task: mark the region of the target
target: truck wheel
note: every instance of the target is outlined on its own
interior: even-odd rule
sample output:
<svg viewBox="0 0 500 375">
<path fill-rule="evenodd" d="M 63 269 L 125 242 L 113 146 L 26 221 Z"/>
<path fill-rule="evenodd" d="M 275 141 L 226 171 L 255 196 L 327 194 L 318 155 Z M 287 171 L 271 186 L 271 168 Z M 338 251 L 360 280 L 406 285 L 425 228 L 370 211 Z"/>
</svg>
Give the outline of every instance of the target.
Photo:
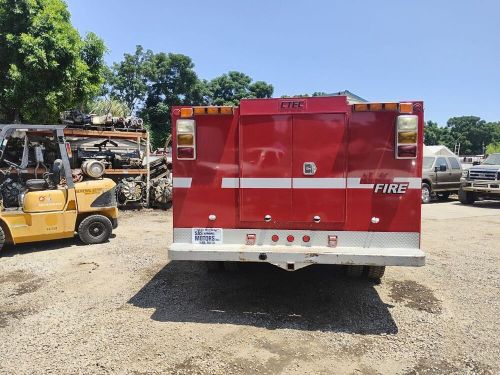
<svg viewBox="0 0 500 375">
<path fill-rule="evenodd" d="M 476 197 L 474 193 L 474 192 L 465 191 L 462 189 L 460 189 L 458 194 L 459 200 L 462 204 L 468 204 L 470 205 L 475 203 Z"/>
<path fill-rule="evenodd" d="M 448 200 L 449 196 L 450 196 L 450 192 L 441 192 L 443 193 L 438 193 L 438 196 L 439 200 L 443 201 Z"/>
<path fill-rule="evenodd" d="M 347 276 L 353 278 L 357 278 L 362 276 L 364 267 L 360 265 L 348 265 L 345 270 Z"/>
<path fill-rule="evenodd" d="M 367 270 L 366 277 L 371 280 L 378 281 L 382 278 L 385 272 L 385 266 L 366 266 Z"/>
<path fill-rule="evenodd" d="M 422 204 L 426 204 L 431 202 L 431 190 L 430 186 L 426 183 L 422 183 L 422 197 L 421 195 Z"/>
<path fill-rule="evenodd" d="M 78 234 L 82 242 L 86 244 L 95 244 L 102 243 L 109 239 L 112 232 L 112 224 L 110 220 L 106 217 L 101 215 L 94 215 L 84 218 L 78 227 Z"/>
</svg>

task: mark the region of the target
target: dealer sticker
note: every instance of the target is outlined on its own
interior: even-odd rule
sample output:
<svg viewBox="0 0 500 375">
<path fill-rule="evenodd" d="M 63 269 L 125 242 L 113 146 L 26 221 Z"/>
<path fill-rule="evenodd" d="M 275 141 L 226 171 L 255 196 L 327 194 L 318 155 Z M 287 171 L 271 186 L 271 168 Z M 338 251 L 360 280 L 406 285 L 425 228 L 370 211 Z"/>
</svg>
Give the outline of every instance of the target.
<svg viewBox="0 0 500 375">
<path fill-rule="evenodd" d="M 197 244 L 222 244 L 223 238 L 223 230 L 220 228 L 192 228 L 192 243 Z"/>
</svg>

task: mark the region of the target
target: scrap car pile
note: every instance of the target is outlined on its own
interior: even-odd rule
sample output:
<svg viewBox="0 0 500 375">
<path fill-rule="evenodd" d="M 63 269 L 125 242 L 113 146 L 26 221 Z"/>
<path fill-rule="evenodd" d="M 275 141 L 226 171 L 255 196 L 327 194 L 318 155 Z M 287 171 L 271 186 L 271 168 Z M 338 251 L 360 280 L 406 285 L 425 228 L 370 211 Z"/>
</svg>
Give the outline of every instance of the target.
<svg viewBox="0 0 500 375">
<path fill-rule="evenodd" d="M 142 119 L 134 116 L 120 117 L 109 114 L 101 116 L 83 113 L 79 110 L 70 110 L 61 113 L 60 122 L 68 127 L 65 132 L 66 139 L 70 146 L 72 153 L 70 161 L 75 181 L 83 178 L 85 171 L 93 168 L 103 170 L 105 176 L 114 180 L 117 184 L 116 192 L 118 204 L 122 207 L 128 205 L 145 205 L 157 208 L 165 208 L 170 205 L 172 194 L 172 187 L 171 158 L 166 152 L 151 154 L 149 147 L 149 135 L 144 128 Z"/>
</svg>

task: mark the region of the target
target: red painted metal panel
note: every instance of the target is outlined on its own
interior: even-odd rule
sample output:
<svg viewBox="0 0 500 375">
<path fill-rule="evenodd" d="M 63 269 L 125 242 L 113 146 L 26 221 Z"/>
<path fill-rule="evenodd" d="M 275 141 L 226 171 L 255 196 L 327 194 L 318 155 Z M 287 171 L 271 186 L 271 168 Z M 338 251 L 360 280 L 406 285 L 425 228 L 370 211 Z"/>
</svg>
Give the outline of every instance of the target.
<svg viewBox="0 0 500 375">
<path fill-rule="evenodd" d="M 395 177 L 421 178 L 422 168 L 423 138 L 423 112 L 419 111 L 415 113 L 418 117 L 418 157 L 414 159 L 395 159 L 395 127 L 396 119 L 399 114 L 394 112 L 352 112 L 349 124 L 348 161 L 348 178 L 361 178 L 361 184 L 391 183 Z M 371 189 L 348 189 L 347 198 L 347 209 L 345 230 L 361 230 L 415 232 L 420 232 L 421 207 L 420 189 L 410 189 L 404 194 L 377 194 Z M 371 223 L 372 216 L 380 219 L 378 224 Z"/>
<path fill-rule="evenodd" d="M 241 116 L 240 121 L 240 178 L 240 221 L 245 221 L 265 223 L 264 218 L 267 214 L 271 216 L 270 224 L 290 220 L 291 210 L 291 187 L 275 188 L 267 178 L 290 178 L 291 183 L 292 149 L 292 117 L 288 115 L 273 115 L 271 116 Z M 266 181 L 259 182 L 258 178 L 266 178 Z"/>
<path fill-rule="evenodd" d="M 277 114 L 292 113 L 344 113 L 349 111 L 349 107 L 345 96 L 334 96 L 328 97 L 324 97 L 304 98 L 291 98 L 269 99 L 243 99 L 240 104 L 240 112 L 242 116 L 251 115 Z"/>
<path fill-rule="evenodd" d="M 191 188 L 173 188 L 173 215 L 174 227 L 213 227 L 236 228 L 238 217 L 236 209 L 238 202 L 238 189 L 221 189 L 221 180 L 226 177 L 233 178 L 238 178 L 238 111 L 233 115 L 207 115 L 195 116 L 197 156 L 196 160 L 178 160 L 176 153 L 176 121 L 179 117 L 174 115 L 172 118 L 173 142 L 173 170 L 174 178 L 192 178 Z M 212 214 L 217 216 L 215 221 L 211 221 L 207 218 Z"/>
<path fill-rule="evenodd" d="M 319 216 L 322 222 L 343 222 L 345 218 L 345 183 L 343 188 L 338 186 L 345 177 L 347 136 L 345 121 L 346 114 L 317 114 L 307 115 L 293 115 L 293 169 L 292 174 L 293 178 L 301 178 L 302 182 L 314 187 L 310 189 L 297 188 L 301 185 L 297 183 L 292 192 L 293 210 L 292 221 L 307 222 L 312 223 L 315 216 Z M 314 175 L 305 175 L 303 170 L 305 162 L 313 162 L 317 169 Z M 330 186 L 326 188 L 316 188 L 323 183 Z M 327 178 L 336 180 L 321 180 Z"/>
</svg>

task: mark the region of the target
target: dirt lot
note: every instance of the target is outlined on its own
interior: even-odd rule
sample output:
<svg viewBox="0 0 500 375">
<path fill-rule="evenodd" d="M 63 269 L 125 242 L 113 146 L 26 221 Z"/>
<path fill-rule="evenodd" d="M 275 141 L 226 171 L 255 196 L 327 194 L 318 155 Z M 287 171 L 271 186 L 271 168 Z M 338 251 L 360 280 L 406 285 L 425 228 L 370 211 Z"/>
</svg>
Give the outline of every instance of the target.
<svg viewBox="0 0 500 375">
<path fill-rule="evenodd" d="M 375 285 L 366 281 L 345 279 L 335 267 L 311 267 L 291 273 L 263 265 L 246 267 L 239 273 L 206 274 L 203 264 L 166 262 L 166 248 L 170 240 L 171 215 L 168 211 L 124 212 L 115 238 L 103 245 L 83 246 L 74 240 L 7 248 L 0 259 L 0 373 L 71 373 L 274 374 L 330 374 L 334 373 L 363 374 L 394 373 L 401 374 L 500 373 L 500 330 L 498 320 L 500 309 L 500 203 L 481 203 L 469 208 L 452 201 L 424 206 L 423 247 L 428 253 L 427 266 L 422 268 L 389 268 L 381 285 Z"/>
</svg>

